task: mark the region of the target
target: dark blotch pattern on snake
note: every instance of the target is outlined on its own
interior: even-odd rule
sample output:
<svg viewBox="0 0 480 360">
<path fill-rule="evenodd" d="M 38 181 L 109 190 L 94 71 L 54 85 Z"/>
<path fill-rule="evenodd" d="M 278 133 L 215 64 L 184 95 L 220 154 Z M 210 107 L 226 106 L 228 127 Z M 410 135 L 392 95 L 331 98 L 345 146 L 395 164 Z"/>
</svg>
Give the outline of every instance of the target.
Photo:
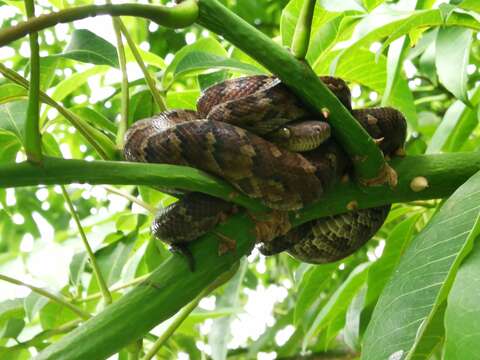
<svg viewBox="0 0 480 360">
<path fill-rule="evenodd" d="M 241 192 L 258 199 L 270 208 L 280 210 L 295 210 L 320 199 L 324 191 L 351 170 L 351 161 L 334 139 L 325 140 L 329 135 L 329 127 L 322 115 L 314 114 L 276 78 L 267 76 L 250 76 L 226 81 L 207 89 L 197 103 L 197 112 L 185 110 L 173 110 L 135 123 L 127 132 L 124 150 L 126 160 L 191 166 L 225 179 Z M 303 261 L 317 263 L 335 261 L 351 254 L 372 237 L 383 223 L 388 213 L 390 205 L 371 209 L 359 210 L 311 221 L 261 245 L 260 250 L 268 255 L 286 250 L 293 256 Z M 191 241 L 209 230 L 238 209 L 226 201 L 201 194 L 186 194 L 182 200 L 160 211 L 152 227 L 154 234 L 163 241 L 176 245 Z M 391 155 L 403 147 L 406 134 L 406 123 L 401 113 L 391 108 L 353 110 L 352 114 L 375 139 L 383 138 L 380 146 L 385 155 Z M 321 77 L 331 91 L 351 110 L 349 89 L 341 78 Z M 313 133 L 300 142 L 286 143 L 291 134 Z"/>
</svg>

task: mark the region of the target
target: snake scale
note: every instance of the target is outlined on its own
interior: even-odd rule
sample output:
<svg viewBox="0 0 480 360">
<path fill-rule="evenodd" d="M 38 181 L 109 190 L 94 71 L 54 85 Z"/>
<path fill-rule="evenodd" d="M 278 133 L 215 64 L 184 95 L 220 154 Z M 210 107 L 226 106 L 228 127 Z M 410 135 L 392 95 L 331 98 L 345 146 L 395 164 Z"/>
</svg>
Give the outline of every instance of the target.
<svg viewBox="0 0 480 360">
<path fill-rule="evenodd" d="M 312 113 L 278 78 L 262 75 L 226 80 L 207 89 L 197 101 L 197 111 L 185 110 L 172 110 L 137 122 L 127 131 L 124 148 L 125 158 L 130 161 L 173 164 L 194 167 L 225 179 L 241 192 L 259 200 L 270 208 L 282 211 L 295 210 L 320 199 L 325 191 L 351 171 L 352 162 L 331 135 L 327 119 L 323 115 Z M 316 263 L 332 262 L 350 255 L 372 237 L 383 223 L 391 208 L 387 206 L 358 210 L 314 220 L 293 229 L 286 227 L 284 232 L 267 239 L 259 239 L 261 252 L 270 255 L 285 251 L 301 261 Z M 182 245 L 213 229 L 216 225 L 238 210 L 236 206 L 223 200 L 199 193 L 184 194 L 180 201 L 160 211 L 152 226 L 153 233 L 162 240 L 173 245 Z M 373 138 L 380 139 L 379 145 L 385 156 L 391 156 L 403 148 L 406 135 L 406 122 L 402 114 L 393 108 L 351 109 L 350 90 L 342 79 L 322 76 L 321 79 Z"/>
</svg>

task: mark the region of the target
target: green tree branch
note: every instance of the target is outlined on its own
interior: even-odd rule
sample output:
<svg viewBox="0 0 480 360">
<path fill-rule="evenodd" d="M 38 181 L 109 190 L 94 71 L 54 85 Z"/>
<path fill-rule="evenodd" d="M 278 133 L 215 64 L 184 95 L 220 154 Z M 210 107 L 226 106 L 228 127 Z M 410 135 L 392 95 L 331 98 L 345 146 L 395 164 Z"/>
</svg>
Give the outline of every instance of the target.
<svg viewBox="0 0 480 360">
<path fill-rule="evenodd" d="M 163 26 L 175 28 L 182 28 L 190 25 L 196 20 L 198 13 L 197 1 L 193 0 L 187 0 L 174 7 L 138 4 L 117 4 L 91 5 L 69 8 L 37 17 L 21 23 L 15 26 L 0 31 L 0 47 L 20 38 L 30 33 L 37 32 L 49 27 L 62 23 L 67 23 L 89 17 L 101 15 L 122 16 L 132 16 L 145 18 Z"/>
<path fill-rule="evenodd" d="M 179 255 L 174 255 L 167 260 L 147 279 L 82 326 L 66 336 L 40 354 L 38 359 L 61 359 L 80 358 L 99 359 L 107 357 L 141 337 L 159 323 L 170 317 L 191 301 L 222 273 L 230 269 L 232 265 L 251 250 L 255 241 L 253 220 L 246 213 L 240 213 L 218 227 L 217 231 L 225 236 L 235 239 L 237 243 L 236 251 L 218 256 L 218 237 L 214 234 L 208 234 L 191 244 L 191 248 L 196 264 L 196 271 L 190 273 L 186 259 Z M 480 152 L 408 157 L 394 160 L 391 165 L 399 174 L 399 184 L 397 188 L 377 187 L 361 188 L 354 183 L 338 184 L 321 201 L 292 215 L 292 225 L 298 225 L 311 219 L 343 212 L 350 201 L 356 200 L 360 209 L 395 202 L 446 197 L 476 172 L 480 170 Z M 228 197 L 229 192 L 223 183 L 192 169 L 162 165 L 113 162 L 89 162 L 66 160 L 46 159 L 44 169 L 39 169 L 27 163 L 0 166 L 0 172 L 5 175 L 0 179 L 0 186 L 30 185 L 88 181 L 93 184 L 108 182 L 114 184 L 135 184 L 172 186 L 177 182 L 180 188 L 211 193 L 213 188 L 221 187 L 216 193 Z M 417 176 L 423 176 L 428 179 L 429 187 L 419 193 L 410 189 L 410 181 Z"/>
<path fill-rule="evenodd" d="M 135 163 L 115 161 L 92 161 L 45 158 L 43 168 L 38 168 L 27 162 L 15 164 L 0 164 L 0 188 L 26 186 L 78 183 L 126 185 L 139 185 L 160 186 L 164 188 L 173 188 L 186 191 L 198 191 L 236 203 L 252 211 L 267 211 L 268 209 L 258 201 L 241 194 L 226 182 L 196 169 L 186 167 L 162 164 Z M 336 185 L 327 191 L 320 201 L 296 212 L 292 218 L 295 225 L 320 217 L 346 212 L 348 203 L 356 201 L 360 209 L 398 202 L 405 202 L 446 197 L 476 172 L 480 170 L 480 152 L 469 152 L 432 155 L 411 156 L 395 159 L 390 163 L 399 176 L 398 186 L 393 189 L 387 186 L 363 188 L 352 182 Z M 417 193 L 410 188 L 410 181 L 419 176 L 426 177 L 429 187 Z"/>
<path fill-rule="evenodd" d="M 354 161 L 357 176 L 361 180 L 367 182 L 371 181 L 381 183 L 387 180 L 387 168 L 383 156 L 375 142 L 353 117 L 350 113 L 319 79 L 308 64 L 295 58 L 289 51 L 276 43 L 268 37 L 215 0 L 199 0 L 199 16 L 197 22 L 206 28 L 220 35 L 259 62 L 279 78 L 308 105 L 319 114 L 327 109 L 330 115 L 328 121 L 332 125 L 335 137 Z"/>
</svg>

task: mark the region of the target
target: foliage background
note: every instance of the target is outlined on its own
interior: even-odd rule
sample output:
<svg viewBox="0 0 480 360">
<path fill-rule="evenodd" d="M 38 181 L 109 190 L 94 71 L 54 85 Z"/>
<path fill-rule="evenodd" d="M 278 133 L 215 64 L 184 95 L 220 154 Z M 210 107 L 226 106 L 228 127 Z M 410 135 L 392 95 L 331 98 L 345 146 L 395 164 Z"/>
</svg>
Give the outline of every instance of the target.
<svg viewBox="0 0 480 360">
<path fill-rule="evenodd" d="M 384 227 L 363 249 L 339 263 L 317 266 L 299 263 L 286 255 L 264 258 L 255 251 L 241 265 L 233 280 L 206 298 L 161 348 L 157 358 L 288 358 L 307 351 L 320 358 L 359 358 L 375 304 L 406 249 L 443 203 L 439 200 L 394 205 Z M 428 1 L 322 1 L 318 1 L 307 60 L 318 74 L 334 74 L 347 80 L 352 90 L 355 107 L 393 106 L 404 112 L 409 124 L 408 155 L 479 150 L 478 128 L 480 59 L 479 10 L 475 1 L 452 2 Z M 84 311 L 94 313 L 105 307 L 100 290 L 60 186 L 0 189 L 0 273 L 49 290 Z M 113 27 L 108 17 L 100 17 L 57 26 L 41 32 L 41 89 L 114 142 L 121 105 L 121 76 Z M 170 204 L 174 198 L 143 186 L 108 187 L 73 184 L 66 187 L 108 286 L 112 288 L 115 300 L 170 256 L 168 250 L 149 235 L 152 209 Z M 261 65 L 217 36 L 196 25 L 182 30 L 166 29 L 138 18 L 122 18 L 159 88 L 169 108 L 195 108 L 196 99 L 206 86 L 233 76 L 266 72 Z M 27 359 L 78 325 L 78 314 L 28 288 L 0 282 L 0 357 L 8 359 Z M 476 247 L 461 267 L 447 299 L 439 295 L 429 307 L 431 316 L 411 358 L 464 359 L 478 357 L 468 345 L 480 341 L 475 323 L 480 315 L 478 292 L 473 291 L 480 262 Z M 301 1 L 227 1 L 223 4 L 278 42 L 289 47 Z M 0 162 L 18 162 L 25 159 L 22 147 L 26 105 L 26 90 L 0 76 Z M 95 150 L 59 112 L 43 104 L 42 125 L 44 146 L 50 154 L 60 154 L 66 158 L 100 159 Z M 131 52 L 126 45 L 130 98 L 128 124 L 160 111 Z M 3 65 L 28 78 L 29 48 L 25 38 L 0 49 L 0 59 Z M 2 30 L 25 19 L 23 2 L 6 0 L 0 2 L 0 23 Z M 448 224 L 429 239 L 438 240 L 447 229 L 457 225 L 468 234 L 464 240 L 473 244 L 478 212 L 460 212 L 459 223 Z M 44 1 L 37 2 L 37 14 L 89 3 L 85 1 Z M 465 27 L 440 27 L 431 20 L 440 13 L 446 19 L 453 13 L 463 17 Z M 453 281 L 463 255 L 446 253 L 459 261 L 447 267 L 454 275 L 443 278 L 442 286 Z M 456 199 L 475 210 L 474 191 L 469 188 Z M 162 324 L 143 340 L 146 351 L 167 326 Z M 420 258 L 413 268 L 430 264 Z M 118 357 L 127 357 L 126 349 Z M 404 306 L 405 318 L 410 308 Z"/>
</svg>

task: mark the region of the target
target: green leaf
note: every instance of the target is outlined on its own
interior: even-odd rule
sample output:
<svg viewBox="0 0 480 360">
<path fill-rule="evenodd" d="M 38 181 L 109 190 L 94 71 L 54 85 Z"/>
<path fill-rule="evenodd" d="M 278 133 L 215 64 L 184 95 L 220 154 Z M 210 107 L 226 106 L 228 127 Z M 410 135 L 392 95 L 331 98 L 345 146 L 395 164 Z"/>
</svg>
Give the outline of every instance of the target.
<svg viewBox="0 0 480 360">
<path fill-rule="evenodd" d="M 367 289 L 365 284 L 355 296 L 352 301 L 347 311 L 346 316 L 345 322 L 346 322 L 343 334 L 344 334 L 344 341 L 349 347 L 352 351 L 358 351 L 360 346 L 360 324 L 362 311 L 365 305 L 365 301 Z"/>
<path fill-rule="evenodd" d="M 348 12 L 331 19 L 321 26 L 318 29 L 312 37 L 306 59 L 311 63 L 313 68 L 314 68 L 323 62 L 331 49 L 339 42 L 349 39 L 358 23 L 361 19 L 361 17 L 357 15 L 350 15 Z"/>
<path fill-rule="evenodd" d="M 0 104 L 2 104 L 15 101 L 17 100 L 24 99 L 28 96 L 27 90 L 19 85 L 7 83 L 8 84 L 4 84 L 0 85 Z"/>
<path fill-rule="evenodd" d="M 214 320 L 209 336 L 209 345 L 211 346 L 212 352 L 211 356 L 213 360 L 226 360 L 228 348 L 227 346 L 231 335 L 230 328 L 230 324 L 233 319 L 229 316 Z M 235 308 L 239 306 L 239 297 L 242 286 L 243 279 L 245 275 L 248 263 L 244 258 L 235 276 L 226 284 L 224 293 L 216 300 L 218 301 L 216 307 L 222 308 L 227 307 Z"/>
<path fill-rule="evenodd" d="M 366 9 L 370 12 L 374 9 L 381 4 L 385 2 L 385 0 L 363 0 L 363 3 Z"/>
<path fill-rule="evenodd" d="M 112 44 L 88 30 L 80 29 L 73 32 L 70 42 L 64 52 L 54 56 L 59 56 L 75 60 L 81 62 L 99 65 L 108 65 L 112 67 L 119 67 L 117 53 L 115 48 Z"/>
<path fill-rule="evenodd" d="M 127 261 L 136 239 L 137 234 L 134 232 L 126 236 L 121 238 L 121 240 L 115 242 L 95 252 L 95 255 L 101 272 L 108 286 L 110 286 L 120 280 L 123 268 Z M 96 280 L 94 280 L 94 281 L 96 285 Z"/>
<path fill-rule="evenodd" d="M 60 82 L 56 85 L 53 92 L 50 96 L 56 101 L 62 101 L 66 97 L 83 85 L 93 76 L 97 75 L 102 74 L 108 71 L 109 67 L 107 66 L 102 66 L 98 65 L 81 72 L 77 72 L 66 78 Z"/>
<path fill-rule="evenodd" d="M 168 92 L 167 99 L 167 104 L 168 108 L 176 109 L 187 109 L 196 110 L 196 106 L 197 100 L 200 95 L 200 90 L 186 90 L 184 91 L 177 91 L 173 92 L 173 91 Z"/>
<path fill-rule="evenodd" d="M 190 45 L 184 47 L 176 53 L 174 58 L 171 62 L 166 69 L 162 80 L 162 84 L 163 88 L 167 88 L 169 83 L 171 84 L 173 81 L 172 79 L 178 65 L 183 58 L 188 54 L 192 52 L 206 52 L 214 55 L 226 57 L 228 56 L 228 54 L 221 44 L 217 40 L 210 38 L 203 38 Z"/>
<path fill-rule="evenodd" d="M 310 340 L 321 331 L 335 322 L 337 318 L 345 314 L 352 299 L 358 292 L 367 280 L 368 270 L 371 263 L 365 263 L 359 265 L 350 273 L 348 277 L 338 288 L 328 300 L 317 315 L 312 325 L 308 330 L 303 341 L 302 349 L 305 350 L 307 347 Z M 334 337 L 335 333 L 330 335 Z"/>
<path fill-rule="evenodd" d="M 451 131 L 447 140 L 442 149 L 447 152 L 452 152 L 461 150 L 462 148 L 467 142 L 470 136 L 477 126 L 479 121 L 478 111 L 480 102 L 480 87 L 477 88 L 472 95 L 470 101 L 473 107 L 474 108 L 466 107 L 464 108 L 458 120 L 455 125 L 454 129 Z"/>
<path fill-rule="evenodd" d="M 445 315 L 445 328 L 446 332 L 445 351 L 445 359 L 479 359 L 479 354 L 477 348 L 480 338 L 480 294 L 478 290 L 480 283 L 480 242 L 476 241 L 474 248 L 461 266 L 458 272 L 448 298 L 448 303 Z"/>
<path fill-rule="evenodd" d="M 473 33 L 472 30 L 453 27 L 451 28 L 440 28 L 438 32 L 436 43 L 436 66 L 440 81 L 454 96 L 468 105 L 469 103 L 467 92 L 467 85 L 468 77 L 466 69 L 469 62 L 469 56 Z"/>
<path fill-rule="evenodd" d="M 428 154 L 439 153 L 445 145 L 456 126 L 460 119 L 463 113 L 466 109 L 466 107 L 461 101 L 457 100 L 449 107 L 445 113 L 441 122 L 437 128 L 428 145 L 426 152 Z"/>
<path fill-rule="evenodd" d="M 397 83 L 399 79 L 404 58 L 405 58 L 408 48 L 408 42 L 405 36 L 391 43 L 389 47 L 387 58 L 387 76 L 385 89 L 382 97 L 382 101 L 381 105 L 385 106 L 389 103 L 391 94 L 394 87 Z"/>
<path fill-rule="evenodd" d="M 174 72 L 174 79 L 176 80 L 182 76 L 199 73 L 213 69 L 226 69 L 236 71 L 245 74 L 261 74 L 260 70 L 254 66 L 249 64 L 243 63 L 235 59 L 219 56 L 199 51 L 193 51 L 195 52 L 190 52 L 184 56 L 178 64 Z"/>
<path fill-rule="evenodd" d="M 151 93 L 149 90 L 142 90 L 131 97 L 130 101 L 129 118 L 128 122 L 130 125 L 137 121 L 154 115 L 156 107 Z"/>
<path fill-rule="evenodd" d="M 65 324 L 78 318 L 78 315 L 68 308 L 60 304 L 55 302 L 49 301 L 40 311 L 40 324 L 44 330 L 53 329 L 57 328 Z"/>
<path fill-rule="evenodd" d="M 334 263 L 332 264 L 327 264 L 320 266 L 309 265 L 308 270 L 303 275 L 298 285 L 298 296 L 295 307 L 294 314 L 294 322 L 297 326 L 306 328 L 309 326 L 308 321 L 305 321 L 306 318 L 311 318 L 312 305 L 319 299 L 321 294 L 325 292 L 326 285 L 331 281 L 333 272 L 338 268 L 338 263 Z"/>
<path fill-rule="evenodd" d="M 280 22 L 280 31 L 282 39 L 282 44 L 285 46 L 290 47 L 295 29 L 302 6 L 304 0 L 291 0 L 283 10 Z M 321 26 L 333 18 L 337 17 L 338 14 L 329 12 L 324 9 L 317 3 L 316 3 L 311 29 L 312 39 L 314 38 L 317 31 Z"/>
<path fill-rule="evenodd" d="M 388 284 L 380 297 L 364 338 L 363 359 L 384 359 L 394 356 L 405 358 L 411 354 L 421 341 L 426 329 L 433 318 L 436 310 L 444 300 L 460 263 L 471 248 L 474 240 L 480 231 L 478 221 L 480 210 L 480 172 L 473 176 L 452 195 L 413 242 L 406 252 Z"/>
<path fill-rule="evenodd" d="M 435 351 L 439 349 L 443 342 L 444 338 L 445 331 L 444 326 L 444 320 L 446 305 L 446 301 L 444 301 L 438 308 L 435 312 L 432 319 L 425 330 L 424 335 L 416 347 L 414 352 L 411 357 L 412 360 L 416 360 L 433 359 L 432 355 Z"/>
<path fill-rule="evenodd" d="M 480 13 L 480 3 L 476 0 L 464 0 L 458 5 L 462 8 L 468 10 L 472 10 L 477 12 Z"/>
<path fill-rule="evenodd" d="M 4 130 L 13 134 L 23 143 L 24 141 L 24 130 L 26 118 L 27 100 L 21 100 L 0 105 L 0 130 Z"/>
<path fill-rule="evenodd" d="M 159 56 L 151 52 L 143 50 L 139 47 L 137 47 L 137 51 L 139 52 L 144 63 L 156 67 L 160 69 L 165 69 L 166 65 L 163 59 Z M 125 53 L 127 62 L 136 62 L 135 58 L 133 55 L 129 46 L 125 47 Z"/>
<path fill-rule="evenodd" d="M 13 134 L 8 132 L 0 132 L 0 145 L 1 143 L 0 152 L 0 163 L 11 163 L 15 162 L 17 153 L 22 147 L 20 140 Z"/>
<path fill-rule="evenodd" d="M 36 315 L 49 301 L 49 299 L 35 292 L 32 292 L 25 298 L 24 303 L 25 312 L 27 317 L 30 322 L 34 319 Z"/>
<path fill-rule="evenodd" d="M 82 119 L 94 126 L 101 129 L 109 132 L 114 136 L 117 132 L 117 128 L 115 123 L 109 119 L 99 112 L 92 108 L 83 106 L 78 106 L 69 108 L 70 111 L 78 116 Z"/>
<path fill-rule="evenodd" d="M 200 74 L 198 77 L 198 81 L 200 88 L 202 91 L 218 83 L 225 81 L 229 76 L 228 71 L 224 70 L 221 70 L 210 73 L 204 74 Z"/>
<path fill-rule="evenodd" d="M 368 276 L 368 285 L 366 302 L 367 304 L 374 303 L 391 277 L 393 272 L 410 243 L 417 222 L 421 215 L 422 214 L 415 214 L 397 224 L 390 233 L 387 239 L 384 251 L 380 259 L 375 262 L 370 268 Z"/>
<path fill-rule="evenodd" d="M 71 285 L 75 287 L 81 284 L 81 277 L 84 271 L 88 261 L 88 254 L 84 251 L 77 253 L 73 256 L 69 266 L 69 281 Z"/>
<path fill-rule="evenodd" d="M 0 303 L 0 338 L 16 338 L 20 333 L 23 329 L 25 324 L 24 320 L 25 314 L 23 303 L 24 299 L 16 299 L 12 300 L 7 300 Z"/>
</svg>

